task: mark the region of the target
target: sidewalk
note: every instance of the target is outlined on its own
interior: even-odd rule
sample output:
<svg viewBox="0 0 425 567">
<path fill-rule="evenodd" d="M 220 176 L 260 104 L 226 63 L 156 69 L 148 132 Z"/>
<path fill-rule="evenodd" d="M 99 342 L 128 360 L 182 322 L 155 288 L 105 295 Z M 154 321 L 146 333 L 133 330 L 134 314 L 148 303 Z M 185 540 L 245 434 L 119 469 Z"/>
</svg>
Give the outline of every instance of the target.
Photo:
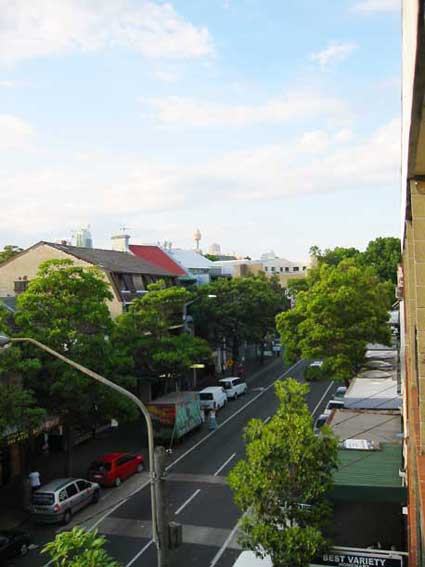
<svg viewBox="0 0 425 567">
<path fill-rule="evenodd" d="M 148 454 L 145 421 L 141 418 L 138 423 L 131 423 L 107 430 L 97 435 L 95 439 L 90 439 L 74 448 L 73 459 L 73 477 L 85 477 L 89 465 L 96 457 L 105 453 L 116 451 L 121 452 L 140 452 L 146 459 Z M 20 506 L 22 490 L 18 482 L 0 488 L 0 529 L 6 529 L 17 528 L 28 519 L 28 512 Z M 52 479 L 64 477 L 66 455 L 64 451 L 39 456 L 34 460 L 32 469 L 40 472 L 41 481 L 44 485 Z M 281 359 L 275 358 L 268 358 L 262 366 L 259 361 L 250 361 L 245 367 L 246 374 L 245 379 L 248 383 L 263 373 L 265 378 L 280 364 L 284 371 Z M 199 380 L 198 389 L 217 384 L 218 376 L 209 376 Z"/>
</svg>

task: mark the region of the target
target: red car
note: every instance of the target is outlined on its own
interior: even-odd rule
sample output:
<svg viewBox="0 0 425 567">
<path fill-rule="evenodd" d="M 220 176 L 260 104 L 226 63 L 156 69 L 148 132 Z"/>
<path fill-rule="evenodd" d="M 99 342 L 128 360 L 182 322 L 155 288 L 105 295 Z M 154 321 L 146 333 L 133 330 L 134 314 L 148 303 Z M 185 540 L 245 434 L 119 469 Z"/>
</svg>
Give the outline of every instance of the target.
<svg viewBox="0 0 425 567">
<path fill-rule="evenodd" d="M 120 486 L 121 482 L 133 474 L 144 470 L 144 458 L 140 455 L 125 453 L 120 453 L 110 453 L 99 457 L 90 465 L 88 475 L 90 480 L 98 483 L 104 486 Z"/>
</svg>

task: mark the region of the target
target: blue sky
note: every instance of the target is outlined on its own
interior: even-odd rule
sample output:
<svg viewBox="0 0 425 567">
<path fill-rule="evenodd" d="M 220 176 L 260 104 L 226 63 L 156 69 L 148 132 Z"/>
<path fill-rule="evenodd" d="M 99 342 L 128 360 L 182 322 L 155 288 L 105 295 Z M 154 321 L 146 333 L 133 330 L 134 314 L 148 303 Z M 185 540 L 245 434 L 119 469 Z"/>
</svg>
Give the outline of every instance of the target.
<svg viewBox="0 0 425 567">
<path fill-rule="evenodd" d="M 0 247 L 10 243 L 26 246 L 43 239 L 69 238 L 78 227 L 90 224 L 95 246 L 109 248 L 109 238 L 123 226 L 129 227 L 133 242 L 172 241 L 176 247 L 192 247 L 192 232 L 199 226 L 204 250 L 213 242 L 221 243 L 222 251 L 257 256 L 270 249 L 289 259 L 305 259 L 312 244 L 325 248 L 340 245 L 364 248 L 369 240 L 382 235 L 399 235 L 400 83 L 400 13 L 398 0 L 323 0 L 319 3 L 303 0 L 176 0 L 172 2 L 123 0 L 0 0 L 0 182 L 3 203 L 0 209 Z"/>
</svg>

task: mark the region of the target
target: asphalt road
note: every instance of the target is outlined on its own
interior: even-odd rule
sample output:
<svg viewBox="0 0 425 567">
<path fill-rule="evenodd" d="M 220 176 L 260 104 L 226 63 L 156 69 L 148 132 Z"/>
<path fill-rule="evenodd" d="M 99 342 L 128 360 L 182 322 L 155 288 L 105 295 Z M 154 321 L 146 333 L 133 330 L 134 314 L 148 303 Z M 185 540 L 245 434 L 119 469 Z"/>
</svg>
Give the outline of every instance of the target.
<svg viewBox="0 0 425 567">
<path fill-rule="evenodd" d="M 243 429 L 252 417 L 267 420 L 272 416 L 277 408 L 278 402 L 274 394 L 273 382 L 283 374 L 279 361 L 273 363 L 262 373 L 255 375 L 249 384 L 249 393 L 230 404 L 218 414 L 218 428 L 211 433 L 205 425 L 203 431 L 188 438 L 175 449 L 168 459 L 167 495 L 169 519 L 183 524 L 183 545 L 173 552 L 171 566 L 204 567 L 231 567 L 240 551 L 237 541 L 237 524 L 241 514 L 233 502 L 232 494 L 226 483 L 225 477 L 237 461 L 244 457 Z M 76 517 L 73 523 L 82 525 L 87 528 L 95 526 L 108 540 L 107 550 L 126 567 L 156 567 L 156 549 L 151 539 L 151 515 L 149 485 L 145 474 L 131 479 L 118 489 L 105 491 L 99 504 Z M 317 416 L 323 409 L 336 387 L 332 382 L 311 383 L 307 403 L 312 413 Z M 34 567 L 46 565 L 46 559 L 33 549 L 28 556 L 14 561 L 16 567 Z M 41 544 L 53 538 L 58 528 L 35 527 L 35 542 Z M 301 361 L 284 374 L 303 381 L 303 373 L 306 363 Z"/>
</svg>

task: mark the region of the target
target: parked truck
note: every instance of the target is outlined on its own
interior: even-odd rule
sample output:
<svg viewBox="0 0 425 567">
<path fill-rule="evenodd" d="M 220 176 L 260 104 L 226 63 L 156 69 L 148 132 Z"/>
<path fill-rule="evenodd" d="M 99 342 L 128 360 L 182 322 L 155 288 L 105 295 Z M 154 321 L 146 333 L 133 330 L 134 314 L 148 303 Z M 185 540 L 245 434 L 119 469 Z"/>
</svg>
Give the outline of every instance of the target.
<svg viewBox="0 0 425 567">
<path fill-rule="evenodd" d="M 199 395 L 197 392 L 174 392 L 167 395 L 149 402 L 147 407 L 152 419 L 156 439 L 169 442 L 170 444 L 179 439 L 192 430 L 201 426 L 203 421 L 202 419 Z"/>
</svg>

